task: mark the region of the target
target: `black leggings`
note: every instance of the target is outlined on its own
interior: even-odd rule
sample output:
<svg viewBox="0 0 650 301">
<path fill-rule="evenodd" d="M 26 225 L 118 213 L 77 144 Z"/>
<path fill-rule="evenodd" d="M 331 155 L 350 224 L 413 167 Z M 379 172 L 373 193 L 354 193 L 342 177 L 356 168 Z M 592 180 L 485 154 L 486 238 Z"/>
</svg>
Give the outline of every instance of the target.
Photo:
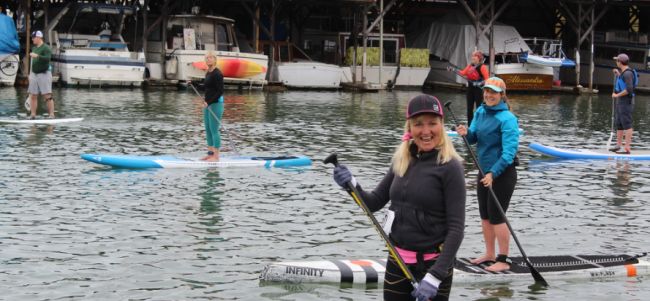
<svg viewBox="0 0 650 301">
<path fill-rule="evenodd" d="M 387 261 L 384 283 L 384 301 L 412 301 L 416 299 L 410 295 L 414 289 L 411 283 L 404 275 L 398 265 L 390 255 Z M 448 301 L 451 289 L 453 277 L 453 268 L 451 268 L 448 275 L 440 284 L 438 292 L 435 298 L 430 299 L 434 301 Z M 424 277 L 427 271 L 436 261 L 432 260 L 433 261 L 426 261 L 419 269 L 417 264 L 407 265 L 408 268 L 411 272 L 418 282 Z"/>
<path fill-rule="evenodd" d="M 507 210 L 517 181 L 517 172 L 514 164 L 512 164 L 498 177 L 493 179 L 492 187 L 505 214 Z M 499 211 L 490 193 L 488 188 L 479 182 L 482 176 L 480 173 L 477 180 L 477 192 L 480 216 L 482 220 L 489 220 L 492 225 L 500 224 L 505 222 L 504 216 Z"/>
<path fill-rule="evenodd" d="M 471 123 L 475 109 L 479 107 L 482 103 L 483 99 L 483 92 L 481 87 L 475 87 L 470 84 L 467 88 L 466 101 L 467 99 L 467 120 L 468 128 Z"/>
</svg>

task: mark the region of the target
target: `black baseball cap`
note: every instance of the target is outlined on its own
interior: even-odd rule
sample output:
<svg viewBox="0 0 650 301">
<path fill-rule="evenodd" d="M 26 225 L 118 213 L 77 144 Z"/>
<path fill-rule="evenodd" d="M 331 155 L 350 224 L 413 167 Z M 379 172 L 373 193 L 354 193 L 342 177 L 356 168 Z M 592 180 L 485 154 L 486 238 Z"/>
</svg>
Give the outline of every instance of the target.
<svg viewBox="0 0 650 301">
<path fill-rule="evenodd" d="M 432 113 L 444 117 L 442 106 L 440 102 L 436 97 L 430 95 L 424 94 L 416 96 L 409 101 L 406 112 L 406 119 L 411 118 L 417 115 L 425 113 Z"/>
</svg>

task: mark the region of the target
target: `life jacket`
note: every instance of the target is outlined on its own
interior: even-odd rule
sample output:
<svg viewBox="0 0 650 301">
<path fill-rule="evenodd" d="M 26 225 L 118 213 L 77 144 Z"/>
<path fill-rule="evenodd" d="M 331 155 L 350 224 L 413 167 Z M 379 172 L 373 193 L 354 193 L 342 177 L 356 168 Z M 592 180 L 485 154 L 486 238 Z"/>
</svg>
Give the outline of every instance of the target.
<svg viewBox="0 0 650 301">
<path fill-rule="evenodd" d="M 484 64 L 480 63 L 477 65 L 473 67 L 475 68 L 470 68 L 466 76 L 468 81 L 483 81 L 484 79 L 480 71 L 480 69 L 483 65 Z"/>
<path fill-rule="evenodd" d="M 633 91 L 631 95 L 631 96 L 635 96 L 634 89 L 637 87 L 638 83 L 638 74 L 636 70 L 631 68 L 627 68 L 620 76 L 619 75 L 616 81 L 615 90 L 616 94 L 621 92 L 627 88 L 624 78 L 623 74 L 628 71 L 631 71 L 633 75 Z"/>
</svg>

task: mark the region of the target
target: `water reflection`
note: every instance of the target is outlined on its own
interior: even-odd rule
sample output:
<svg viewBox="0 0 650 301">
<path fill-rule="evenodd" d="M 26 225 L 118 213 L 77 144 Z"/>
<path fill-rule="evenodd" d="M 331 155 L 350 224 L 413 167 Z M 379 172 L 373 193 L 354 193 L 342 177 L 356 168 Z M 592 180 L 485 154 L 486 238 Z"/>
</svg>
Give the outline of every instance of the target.
<svg viewBox="0 0 650 301">
<path fill-rule="evenodd" d="M 615 169 L 615 177 L 611 177 L 611 183 L 610 187 L 614 195 L 613 204 L 617 206 L 633 201 L 628 198 L 628 194 L 631 188 L 631 178 L 630 163 L 626 161 L 617 160 L 614 167 Z"/>
<path fill-rule="evenodd" d="M 206 227 L 206 231 L 215 234 L 219 234 L 219 224 L 222 220 L 221 211 L 221 207 L 223 192 L 225 185 L 224 180 L 219 175 L 219 171 L 210 171 L 205 173 L 203 180 L 197 190 L 200 198 L 200 223 Z"/>
<path fill-rule="evenodd" d="M 35 146 L 43 144 L 45 139 L 49 135 L 51 135 L 54 131 L 55 125 L 30 125 L 29 133 L 25 139 L 24 138 L 24 143 L 28 146 Z"/>
</svg>

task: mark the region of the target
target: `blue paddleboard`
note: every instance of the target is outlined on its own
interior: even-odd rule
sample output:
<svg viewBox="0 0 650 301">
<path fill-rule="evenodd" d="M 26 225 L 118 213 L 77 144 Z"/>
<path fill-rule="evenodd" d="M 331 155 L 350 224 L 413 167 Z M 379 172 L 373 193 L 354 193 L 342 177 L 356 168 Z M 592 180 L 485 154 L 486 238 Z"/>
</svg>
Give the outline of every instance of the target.
<svg viewBox="0 0 650 301">
<path fill-rule="evenodd" d="M 622 154 L 609 151 L 605 149 L 569 149 L 553 147 L 533 142 L 529 146 L 530 149 L 545 155 L 565 159 L 587 159 L 610 160 L 650 160 L 650 150 L 632 150 L 630 154 Z"/>
<path fill-rule="evenodd" d="M 203 161 L 198 158 L 184 158 L 170 155 L 152 156 L 122 155 L 100 154 L 82 154 L 81 158 L 94 163 L 121 168 L 134 168 L 138 169 L 145 168 L 202 168 L 239 166 L 240 167 L 288 167 L 307 166 L 311 165 L 311 161 L 308 157 L 302 156 L 222 156 L 219 161 Z"/>
</svg>

